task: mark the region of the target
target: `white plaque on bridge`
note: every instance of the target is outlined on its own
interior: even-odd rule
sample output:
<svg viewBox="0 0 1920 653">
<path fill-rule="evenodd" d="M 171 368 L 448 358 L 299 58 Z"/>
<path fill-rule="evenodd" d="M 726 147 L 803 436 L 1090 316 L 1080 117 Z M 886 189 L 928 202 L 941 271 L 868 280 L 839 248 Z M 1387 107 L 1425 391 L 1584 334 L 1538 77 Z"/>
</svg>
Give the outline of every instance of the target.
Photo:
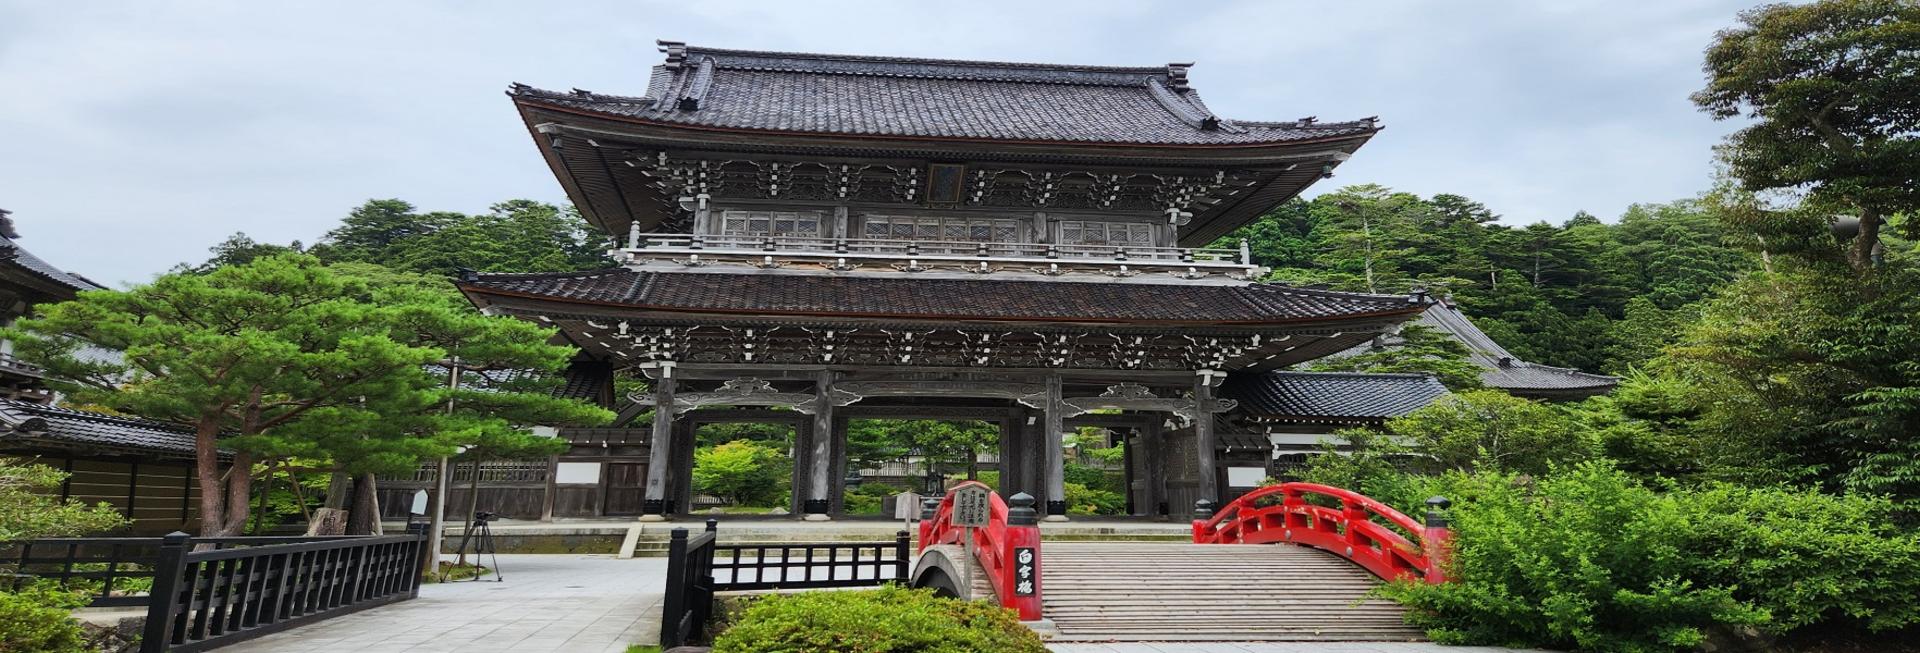
<svg viewBox="0 0 1920 653">
<path fill-rule="evenodd" d="M 965 527 L 986 527 L 990 521 L 991 503 L 991 491 L 983 487 L 972 485 L 955 488 L 951 491 L 953 495 L 952 524 Z"/>
</svg>

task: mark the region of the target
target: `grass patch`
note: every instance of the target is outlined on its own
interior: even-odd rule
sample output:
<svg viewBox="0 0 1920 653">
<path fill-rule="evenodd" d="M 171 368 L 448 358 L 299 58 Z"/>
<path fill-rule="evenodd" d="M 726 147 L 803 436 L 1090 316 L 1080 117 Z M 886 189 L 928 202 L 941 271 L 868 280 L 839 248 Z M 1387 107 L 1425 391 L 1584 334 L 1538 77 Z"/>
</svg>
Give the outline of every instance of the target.
<svg viewBox="0 0 1920 653">
<path fill-rule="evenodd" d="M 422 573 L 422 583 L 427 584 L 468 580 L 492 573 L 489 568 L 473 563 L 462 564 L 444 563 L 440 566 L 440 575 Z"/>
<path fill-rule="evenodd" d="M 662 649 L 660 647 L 652 645 L 631 645 L 626 651 L 626 653 L 660 653 Z"/>
</svg>

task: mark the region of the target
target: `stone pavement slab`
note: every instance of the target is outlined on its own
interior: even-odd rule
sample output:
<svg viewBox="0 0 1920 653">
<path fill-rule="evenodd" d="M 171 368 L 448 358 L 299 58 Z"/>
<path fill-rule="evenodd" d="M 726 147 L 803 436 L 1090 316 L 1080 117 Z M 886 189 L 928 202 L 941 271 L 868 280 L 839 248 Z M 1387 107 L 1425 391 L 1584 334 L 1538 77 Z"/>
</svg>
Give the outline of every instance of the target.
<svg viewBox="0 0 1920 653">
<path fill-rule="evenodd" d="M 481 581 L 423 585 L 419 598 L 327 620 L 222 648 L 222 653 L 271 653 L 321 651 L 360 653 L 502 652 L 537 653 L 549 652 L 623 653 L 630 644 L 657 642 L 660 605 L 665 576 L 666 559 L 617 559 L 610 555 L 551 555 L 499 555 L 504 582 Z"/>
</svg>

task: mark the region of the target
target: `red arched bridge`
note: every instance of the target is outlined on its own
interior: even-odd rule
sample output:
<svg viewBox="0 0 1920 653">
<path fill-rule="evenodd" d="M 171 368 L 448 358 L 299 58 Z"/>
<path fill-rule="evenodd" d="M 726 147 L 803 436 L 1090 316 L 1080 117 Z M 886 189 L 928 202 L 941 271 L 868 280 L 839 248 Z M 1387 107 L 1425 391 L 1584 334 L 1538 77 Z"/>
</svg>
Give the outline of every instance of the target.
<svg viewBox="0 0 1920 653">
<path fill-rule="evenodd" d="M 835 587 L 903 582 L 949 595 L 996 601 L 1061 640 L 1126 641 L 1367 641 L 1420 639 L 1422 633 L 1404 624 L 1402 607 L 1368 594 L 1383 579 L 1443 583 L 1442 564 L 1449 535 L 1442 513 L 1447 501 L 1434 497 L 1425 524 L 1357 492 L 1321 485 L 1292 482 L 1258 489 L 1217 508 L 1200 501 L 1192 527 L 1192 542 L 1042 542 L 1033 498 L 1022 493 L 1005 500 L 988 490 L 981 505 L 962 505 L 956 517 L 956 496 L 980 497 L 986 486 L 970 481 L 925 505 L 913 554 L 905 531 L 892 543 L 840 543 L 761 545 L 717 545 L 712 523 L 699 536 L 676 530 L 672 544 L 662 643 L 670 647 L 690 640 L 704 622 L 713 591 Z"/>
</svg>

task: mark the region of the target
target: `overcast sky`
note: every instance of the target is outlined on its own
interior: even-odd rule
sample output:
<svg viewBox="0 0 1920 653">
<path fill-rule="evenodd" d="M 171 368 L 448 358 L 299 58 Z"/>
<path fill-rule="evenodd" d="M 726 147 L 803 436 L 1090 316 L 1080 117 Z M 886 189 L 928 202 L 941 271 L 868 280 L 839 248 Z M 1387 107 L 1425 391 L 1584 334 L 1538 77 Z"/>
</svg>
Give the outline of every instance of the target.
<svg viewBox="0 0 1920 653">
<path fill-rule="evenodd" d="M 1379 115 L 1388 128 L 1314 191 L 1375 182 L 1424 195 L 1449 191 L 1482 201 L 1510 222 L 1560 221 L 1582 209 L 1611 220 L 1630 204 L 1690 197 L 1710 184 L 1712 146 L 1732 127 L 1695 111 L 1686 96 L 1701 85 L 1700 52 L 1750 2 L 1656 2 L 1239 2 L 1102 0 L 1098 2 L 536 2 L 55 2 L 0 0 L 0 207 L 12 210 L 26 249 L 109 285 L 143 281 L 178 262 L 204 260 L 205 249 L 236 230 L 268 242 L 311 241 L 368 198 L 400 197 L 425 209 L 477 212 L 504 198 L 565 199 L 502 93 L 510 82 L 631 94 L 643 92 L 658 37 L 712 47 L 1114 65 L 1197 61 L 1191 79 L 1214 110 L 1229 118 L 1342 120 Z"/>
</svg>

